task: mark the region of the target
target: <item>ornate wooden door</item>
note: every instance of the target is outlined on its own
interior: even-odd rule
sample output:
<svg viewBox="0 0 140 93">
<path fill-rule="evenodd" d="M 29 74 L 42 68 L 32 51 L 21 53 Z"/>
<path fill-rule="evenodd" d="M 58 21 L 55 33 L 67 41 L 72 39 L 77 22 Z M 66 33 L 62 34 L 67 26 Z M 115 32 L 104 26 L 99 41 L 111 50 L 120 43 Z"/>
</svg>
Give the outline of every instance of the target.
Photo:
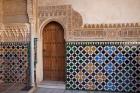
<svg viewBox="0 0 140 93">
<path fill-rule="evenodd" d="M 59 23 L 55 22 L 51 22 L 45 26 L 43 33 L 43 64 L 44 62 L 43 66 L 44 68 L 43 67 L 44 75 L 44 80 L 57 81 L 64 81 L 65 75 L 64 77 L 65 71 L 65 47 L 64 32 L 63 28 Z"/>
</svg>

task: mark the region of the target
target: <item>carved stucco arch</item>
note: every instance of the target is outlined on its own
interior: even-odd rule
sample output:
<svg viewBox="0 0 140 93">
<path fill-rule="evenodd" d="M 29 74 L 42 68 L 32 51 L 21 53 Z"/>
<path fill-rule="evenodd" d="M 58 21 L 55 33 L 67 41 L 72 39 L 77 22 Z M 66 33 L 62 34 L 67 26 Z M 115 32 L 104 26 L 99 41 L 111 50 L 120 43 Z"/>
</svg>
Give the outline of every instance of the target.
<svg viewBox="0 0 140 93">
<path fill-rule="evenodd" d="M 54 21 L 58 23 L 63 27 L 64 31 L 64 38 L 66 42 L 65 36 L 66 38 L 66 31 L 68 31 L 67 26 L 63 20 L 61 19 L 63 18 L 47 18 L 43 21 L 42 21 L 40 26 L 39 27 L 39 32 L 38 36 L 39 34 L 38 42 L 39 40 L 38 44 L 39 50 L 36 51 L 38 51 L 38 55 L 39 55 L 37 59 L 38 59 L 38 64 L 37 69 L 39 70 L 36 70 L 41 72 L 37 73 L 37 79 L 38 77 L 37 82 L 41 82 L 43 79 L 43 74 L 44 76 L 43 69 L 43 30 L 46 25 L 53 21 Z M 40 56 L 42 57 L 39 57 Z"/>
<path fill-rule="evenodd" d="M 67 30 L 66 25 L 61 19 L 52 18 L 44 20 L 40 26 L 39 30 L 40 34 L 39 32 L 41 41 L 43 39 L 43 35 L 42 37 L 44 27 L 51 22 L 54 21 L 58 23 L 63 27 L 64 31 L 64 38 L 66 41 L 66 32 Z"/>
<path fill-rule="evenodd" d="M 38 54 L 37 59 L 38 59 L 37 70 L 37 82 L 41 82 L 43 79 L 43 30 L 46 25 L 51 22 L 54 21 L 58 23 L 63 27 L 64 31 L 64 36 L 65 42 L 69 41 L 69 39 L 73 38 L 72 35 L 72 34 L 76 28 L 81 28 L 81 27 L 83 23 L 82 16 L 76 11 L 70 6 L 72 5 L 60 5 L 58 6 L 40 6 L 38 12 L 38 29 L 37 33 L 38 41 L 37 45 L 39 48 L 37 50 L 37 56 Z"/>
</svg>

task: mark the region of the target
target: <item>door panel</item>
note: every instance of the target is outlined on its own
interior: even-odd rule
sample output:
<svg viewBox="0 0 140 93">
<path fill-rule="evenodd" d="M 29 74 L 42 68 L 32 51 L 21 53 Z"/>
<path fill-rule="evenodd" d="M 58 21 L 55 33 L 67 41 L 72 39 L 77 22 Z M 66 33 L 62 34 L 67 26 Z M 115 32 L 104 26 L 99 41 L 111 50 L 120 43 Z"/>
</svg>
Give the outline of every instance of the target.
<svg viewBox="0 0 140 93">
<path fill-rule="evenodd" d="M 64 75 L 65 69 L 64 71 L 65 65 L 65 49 L 64 32 L 62 27 L 59 23 L 55 22 L 52 22 L 45 26 L 45 27 L 43 31 L 43 59 L 44 65 L 43 63 L 44 69 L 43 67 L 44 75 L 44 80 L 63 81 L 64 81 Z"/>
</svg>

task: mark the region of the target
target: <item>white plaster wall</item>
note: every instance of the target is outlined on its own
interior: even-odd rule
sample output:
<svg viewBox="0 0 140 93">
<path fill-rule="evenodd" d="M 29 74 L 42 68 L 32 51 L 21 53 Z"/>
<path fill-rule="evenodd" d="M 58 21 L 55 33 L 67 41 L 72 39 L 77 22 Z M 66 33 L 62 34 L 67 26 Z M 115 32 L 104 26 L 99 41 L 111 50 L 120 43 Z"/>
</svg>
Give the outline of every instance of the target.
<svg viewBox="0 0 140 93">
<path fill-rule="evenodd" d="M 55 5 L 68 4 L 72 4 L 72 7 L 82 15 L 84 23 L 115 23 L 119 23 L 136 22 L 140 22 L 140 0 L 39 0 L 39 6 L 51 5 L 51 4 Z"/>
</svg>

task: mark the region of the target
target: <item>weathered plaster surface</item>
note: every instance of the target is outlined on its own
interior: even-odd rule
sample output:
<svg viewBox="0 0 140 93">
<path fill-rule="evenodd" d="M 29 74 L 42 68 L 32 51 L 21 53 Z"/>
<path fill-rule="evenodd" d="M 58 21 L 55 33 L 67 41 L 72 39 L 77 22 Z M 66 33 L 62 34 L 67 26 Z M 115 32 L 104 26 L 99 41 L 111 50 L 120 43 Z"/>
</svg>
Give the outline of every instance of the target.
<svg viewBox="0 0 140 93">
<path fill-rule="evenodd" d="M 2 19 L 3 15 L 1 14 L 3 14 L 2 3 L 3 0 L 0 0 L 0 23 L 2 23 Z"/>
<path fill-rule="evenodd" d="M 82 15 L 84 23 L 95 23 L 93 24 L 99 23 L 97 24 L 104 23 L 125 23 L 136 22 L 140 21 L 140 11 L 139 13 L 140 5 L 140 0 L 39 0 L 39 6 L 46 6 L 48 4 L 57 5 L 68 4 L 72 4 L 72 7 Z"/>
<path fill-rule="evenodd" d="M 27 0 L 4 0 L 3 3 L 3 22 L 6 23 L 27 23 L 28 22 L 27 11 Z"/>
</svg>

